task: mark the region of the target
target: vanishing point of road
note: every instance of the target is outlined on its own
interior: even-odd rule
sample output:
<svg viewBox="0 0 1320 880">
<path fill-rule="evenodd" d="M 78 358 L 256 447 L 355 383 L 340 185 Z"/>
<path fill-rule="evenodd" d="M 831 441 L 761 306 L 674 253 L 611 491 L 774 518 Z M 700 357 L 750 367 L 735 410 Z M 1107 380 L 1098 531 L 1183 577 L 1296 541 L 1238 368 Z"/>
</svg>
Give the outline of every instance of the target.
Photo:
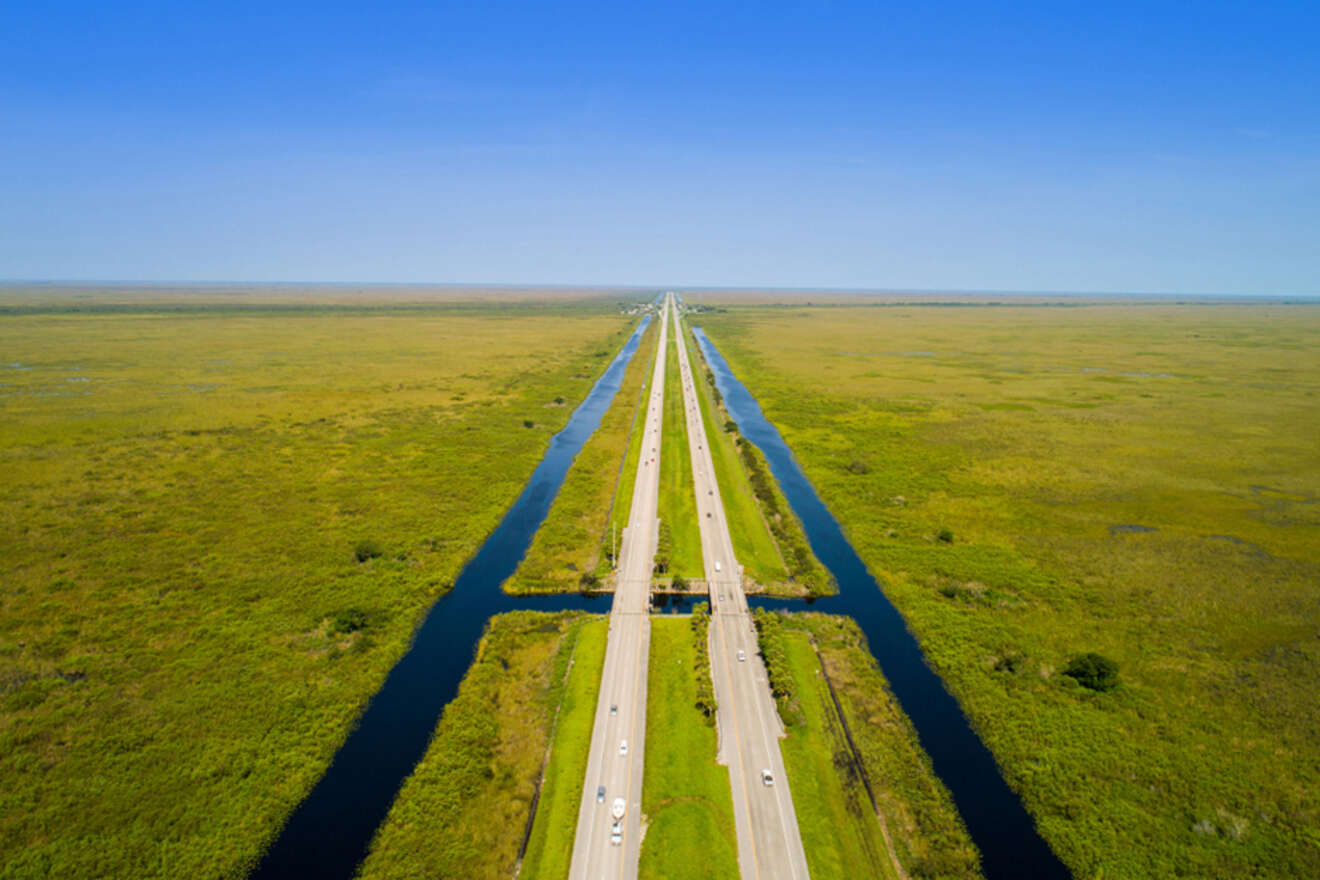
<svg viewBox="0 0 1320 880">
<path fill-rule="evenodd" d="M 711 608 L 709 647 L 720 738 L 719 759 L 730 771 L 741 880 L 809 880 L 806 861 L 778 741 L 783 734 L 745 597 L 698 404 L 681 328 L 677 347 L 700 529 Z M 602 678 L 572 857 L 570 880 L 635 880 L 640 858 L 642 773 L 644 768 L 650 591 L 658 531 L 657 506 L 666 359 L 671 322 L 680 329 L 675 299 L 670 293 L 662 306 L 659 345 L 647 406 L 629 522 L 624 531 Z M 616 833 L 612 808 L 622 798 L 624 814 Z"/>
<path fill-rule="evenodd" d="M 643 438 L 628 524 L 624 529 L 619 558 L 617 582 L 611 610 L 607 646 L 570 870 L 570 880 L 630 880 L 637 877 L 641 842 L 640 815 L 646 727 L 647 674 L 650 631 L 649 611 L 651 579 L 658 532 L 657 508 L 659 467 L 668 328 L 668 307 L 662 311 L 659 344 L 645 417 Z M 622 798 L 625 805 L 619 844 L 612 843 L 614 821 L 611 812 L 616 798 Z"/>
</svg>

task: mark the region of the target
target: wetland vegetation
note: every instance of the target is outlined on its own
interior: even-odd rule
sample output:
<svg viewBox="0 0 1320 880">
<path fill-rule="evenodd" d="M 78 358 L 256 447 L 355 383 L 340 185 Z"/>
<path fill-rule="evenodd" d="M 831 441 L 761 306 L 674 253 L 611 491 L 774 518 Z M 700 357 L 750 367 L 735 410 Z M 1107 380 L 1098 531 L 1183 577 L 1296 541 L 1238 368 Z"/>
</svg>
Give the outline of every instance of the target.
<svg viewBox="0 0 1320 880">
<path fill-rule="evenodd" d="M 1313 438 L 1320 416 L 1320 310 L 1308 305 L 1079 301 L 1066 308 L 1013 305 L 740 307 L 702 316 L 701 323 L 776 426 L 991 749 L 1048 841 L 1078 876 L 1309 876 L 1320 872 L 1320 851 L 1315 840 L 1320 772 L 1315 668 L 1320 652 L 1314 584 L 1320 580 L 1320 450 Z"/>
<path fill-rule="evenodd" d="M 134 302 L 111 309 L 37 310 L 0 315 L 0 346 L 7 354 L 0 381 L 4 586 L 0 607 L 0 872 L 8 876 L 243 876 L 326 766 L 360 710 L 405 649 L 417 622 L 508 508 L 557 430 L 634 328 L 613 302 L 560 300 L 533 306 L 415 305 L 168 308 Z"/>
</svg>

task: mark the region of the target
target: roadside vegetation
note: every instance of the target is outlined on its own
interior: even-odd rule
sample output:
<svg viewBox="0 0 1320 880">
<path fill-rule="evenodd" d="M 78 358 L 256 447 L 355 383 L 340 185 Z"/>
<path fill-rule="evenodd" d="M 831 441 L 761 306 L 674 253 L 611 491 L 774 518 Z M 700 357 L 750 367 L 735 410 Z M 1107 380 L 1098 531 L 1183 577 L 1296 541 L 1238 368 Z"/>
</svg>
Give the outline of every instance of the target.
<svg viewBox="0 0 1320 880">
<path fill-rule="evenodd" d="M 660 533 L 656 555 L 656 572 L 666 584 L 675 574 L 687 579 L 704 579 L 705 575 L 686 420 L 679 367 L 677 361 L 677 334 L 671 331 L 666 364 L 666 383 L 663 410 L 662 440 L 657 463 L 661 467 L 657 510 L 660 521 Z"/>
<path fill-rule="evenodd" d="M 537 532 L 523 562 L 504 587 L 510 593 L 559 592 L 598 588 L 605 585 L 613 568 L 612 555 L 619 539 L 610 531 L 627 523 L 612 516 L 626 470 L 633 472 L 627 482 L 629 504 L 635 479 L 636 457 L 624 458 L 631 437 L 644 414 L 644 380 L 652 369 L 659 332 L 658 321 L 653 321 L 643 336 L 611 406 L 603 416 L 600 425 L 584 445 L 567 474 L 541 528 Z"/>
<path fill-rule="evenodd" d="M 830 575 L 811 552 L 799 523 L 780 493 L 755 447 L 742 441 L 733 422 L 723 408 L 717 389 L 685 322 L 683 343 L 687 346 L 699 406 L 736 555 L 752 585 L 774 595 L 797 596 L 830 592 Z M 753 472 L 760 477 L 755 486 L 749 476 Z M 790 552 L 786 561 L 784 547 Z"/>
<path fill-rule="evenodd" d="M 796 807 L 803 833 L 813 877 L 852 877 L 861 866 L 864 877 L 979 878 L 978 856 L 948 793 L 936 776 L 906 716 L 901 712 L 858 627 L 850 618 L 816 613 L 781 614 L 757 610 L 755 616 L 761 648 L 774 682 L 773 690 L 789 735 L 782 746 Z"/>
<path fill-rule="evenodd" d="M 702 317 L 703 326 L 765 410 L 964 708 L 1053 847 L 1077 876 L 1119 878 L 1166 876 L 1320 876 L 1319 679 L 1314 585 L 1320 581 L 1320 361 L 1320 309 L 1305 305 L 1078 301 L 1067 306 L 989 305 L 732 308 Z"/>
<path fill-rule="evenodd" d="M 689 617 L 656 617 L 652 622 L 648 680 L 647 727 L 642 809 L 647 826 L 642 846 L 639 873 L 641 880 L 695 880 L 699 878 L 738 878 L 737 847 L 728 769 L 716 763 L 718 745 L 716 730 L 699 706 L 698 676 L 710 679 L 709 665 L 698 669 L 703 652 L 696 643 L 698 629 L 704 634 L 705 625 Z"/>
<path fill-rule="evenodd" d="M 551 758 L 538 810 L 549 808 L 534 835 L 537 844 L 521 876 L 566 876 L 572 841 L 571 829 L 565 846 L 545 833 L 571 808 L 574 815 L 581 796 L 581 777 L 574 786 L 563 772 L 586 756 L 603 659 L 607 620 L 577 612 L 557 614 L 517 611 L 491 618 L 457 696 L 446 708 L 424 757 L 405 781 L 360 870 L 360 878 L 435 877 L 504 878 L 514 874 L 553 732 L 555 753 Z M 563 860 L 561 872 L 553 864 Z"/>
<path fill-rule="evenodd" d="M 556 431 L 636 325 L 612 303 L 558 304 L 391 308 L 161 308 L 142 306 L 0 315 L 0 469 L 0 550 L 6 562 L 0 601 L 0 876 L 242 877 L 325 768 L 363 706 L 408 644 L 416 624 L 508 508 Z"/>
</svg>

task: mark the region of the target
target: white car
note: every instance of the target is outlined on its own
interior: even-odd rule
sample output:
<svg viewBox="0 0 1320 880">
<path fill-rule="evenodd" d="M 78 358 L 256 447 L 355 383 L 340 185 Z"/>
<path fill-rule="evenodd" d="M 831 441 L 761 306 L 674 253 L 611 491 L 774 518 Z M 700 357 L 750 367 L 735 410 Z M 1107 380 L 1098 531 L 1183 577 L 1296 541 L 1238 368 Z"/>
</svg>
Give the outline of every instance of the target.
<svg viewBox="0 0 1320 880">
<path fill-rule="evenodd" d="M 628 745 L 627 740 L 622 740 L 619 747 L 619 754 L 625 756 L 628 754 Z"/>
<path fill-rule="evenodd" d="M 745 650 L 741 649 L 737 651 L 737 658 L 739 662 L 745 662 L 746 658 Z"/>
<path fill-rule="evenodd" d="M 761 777 L 764 785 L 769 786 L 773 785 L 774 780 L 773 775 L 770 769 L 766 768 L 761 770 Z"/>
</svg>

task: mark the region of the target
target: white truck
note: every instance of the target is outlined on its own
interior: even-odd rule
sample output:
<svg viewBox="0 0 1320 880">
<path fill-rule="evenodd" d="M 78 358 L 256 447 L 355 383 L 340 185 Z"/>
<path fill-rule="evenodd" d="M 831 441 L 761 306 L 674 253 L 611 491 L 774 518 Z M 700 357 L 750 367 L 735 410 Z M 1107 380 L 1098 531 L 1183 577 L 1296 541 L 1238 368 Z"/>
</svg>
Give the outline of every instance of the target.
<svg viewBox="0 0 1320 880">
<path fill-rule="evenodd" d="M 611 827 L 611 844 L 615 846 L 621 845 L 622 837 L 622 821 L 626 808 L 626 804 L 624 798 L 619 797 L 614 800 L 611 809 L 612 824 Z"/>
<path fill-rule="evenodd" d="M 714 566 L 715 572 L 719 573 L 721 570 L 721 561 L 715 561 Z"/>
</svg>

